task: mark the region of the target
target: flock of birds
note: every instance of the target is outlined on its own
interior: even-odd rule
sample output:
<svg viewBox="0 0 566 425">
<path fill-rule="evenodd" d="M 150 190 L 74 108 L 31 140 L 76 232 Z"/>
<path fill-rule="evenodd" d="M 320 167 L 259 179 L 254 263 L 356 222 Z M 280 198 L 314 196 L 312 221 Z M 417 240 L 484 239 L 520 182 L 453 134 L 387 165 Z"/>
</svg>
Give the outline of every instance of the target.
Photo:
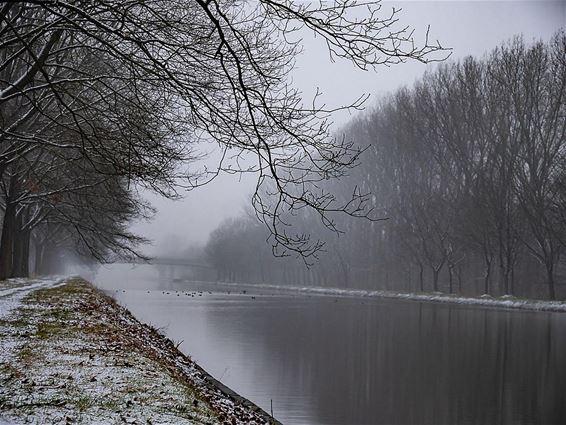
<svg viewBox="0 0 566 425">
<path fill-rule="evenodd" d="M 203 296 L 204 293 L 211 295 L 214 293 L 210 291 L 200 291 L 198 290 L 186 292 L 187 291 L 179 291 L 175 290 L 167 291 L 164 290 L 160 292 L 164 295 L 175 295 L 179 298 L 181 295 L 193 297 L 198 296 Z M 236 293 L 238 294 L 247 295 L 246 289 Z M 121 292 L 126 293 L 125 289 L 121 290 L 115 290 L 115 293 Z M 256 296 L 251 296 L 251 300 L 256 300 Z M 149 294 L 153 291 L 147 289 L 147 294 Z M 229 296 L 233 291 L 226 291 Z"/>
</svg>

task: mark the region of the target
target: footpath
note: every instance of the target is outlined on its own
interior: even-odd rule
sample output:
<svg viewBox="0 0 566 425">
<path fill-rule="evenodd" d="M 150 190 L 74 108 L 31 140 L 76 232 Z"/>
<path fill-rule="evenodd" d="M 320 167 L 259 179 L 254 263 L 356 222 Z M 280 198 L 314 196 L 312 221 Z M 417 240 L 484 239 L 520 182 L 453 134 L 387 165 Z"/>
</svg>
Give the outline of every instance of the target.
<svg viewBox="0 0 566 425">
<path fill-rule="evenodd" d="M 275 424 L 279 423 L 254 404 L 238 395 L 213 378 L 188 357 L 179 351 L 174 343 L 149 326 L 139 322 L 128 311 L 88 282 L 78 277 L 55 279 L 14 279 L 0 282 L 0 424 L 74 424 Z"/>
</svg>

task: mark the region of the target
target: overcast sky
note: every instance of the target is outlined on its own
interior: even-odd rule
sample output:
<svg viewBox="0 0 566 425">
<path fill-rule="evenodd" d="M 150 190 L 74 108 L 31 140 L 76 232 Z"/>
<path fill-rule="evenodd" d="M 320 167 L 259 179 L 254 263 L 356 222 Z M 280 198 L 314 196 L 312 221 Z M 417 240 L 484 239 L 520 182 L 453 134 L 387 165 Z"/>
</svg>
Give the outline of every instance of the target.
<svg viewBox="0 0 566 425">
<path fill-rule="evenodd" d="M 416 29 L 415 38 L 422 41 L 428 25 L 430 25 L 430 39 L 439 40 L 443 46 L 453 48 L 451 60 L 456 60 L 469 55 L 480 56 L 517 34 L 522 34 L 527 41 L 538 39 L 548 40 L 555 31 L 566 26 L 566 0 L 508 1 L 421 1 L 384 1 L 383 6 L 384 13 L 393 7 L 402 9 L 398 16 L 401 22 Z M 152 255 L 164 250 L 171 256 L 180 247 L 195 243 L 205 243 L 209 233 L 225 218 L 239 215 L 244 206 L 248 205 L 253 181 L 249 178 L 240 182 L 233 176 L 222 176 L 210 185 L 188 193 L 182 201 L 165 201 L 153 196 L 147 197 L 158 209 L 158 213 L 152 222 L 134 224 L 133 229 L 154 241 L 154 245 L 144 250 Z M 403 85 L 411 85 L 429 67 L 419 63 L 407 63 L 381 69 L 377 72 L 355 70 L 349 63 L 331 63 L 323 45 L 316 40 L 305 36 L 305 50 L 297 62 L 297 68 L 293 76 L 295 84 L 309 97 L 319 88 L 324 94 L 323 100 L 329 106 L 339 106 L 352 101 L 366 92 L 372 96 L 369 105 L 381 95 L 390 92 Z M 347 113 L 341 113 L 334 118 L 337 125 L 346 123 L 350 118 Z"/>
</svg>

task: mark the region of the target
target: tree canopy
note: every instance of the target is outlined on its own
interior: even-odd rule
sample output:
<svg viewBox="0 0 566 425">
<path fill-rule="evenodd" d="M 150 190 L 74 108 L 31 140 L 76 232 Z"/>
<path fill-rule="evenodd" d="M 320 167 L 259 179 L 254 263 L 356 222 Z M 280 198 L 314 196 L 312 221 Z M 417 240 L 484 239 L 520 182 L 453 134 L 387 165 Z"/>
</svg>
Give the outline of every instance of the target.
<svg viewBox="0 0 566 425">
<path fill-rule="evenodd" d="M 301 45 L 299 31 L 309 31 L 325 43 L 331 58 L 346 60 L 363 70 L 410 60 L 424 61 L 438 59 L 434 54 L 445 50 L 425 37 L 422 46 L 414 41 L 411 29 L 399 25 L 396 11 L 382 12 L 380 2 L 343 0 L 332 2 L 176 0 L 110 0 L 78 1 L 4 2 L 0 7 L 0 174 L 4 220 L 0 250 L 1 278 L 14 274 L 14 244 L 17 239 L 52 234 L 55 227 L 64 240 L 75 240 L 102 261 L 110 252 L 132 254 L 137 237 L 126 230 L 127 221 L 137 215 L 151 213 L 135 192 L 144 187 L 174 199 L 181 189 L 201 187 L 221 172 L 257 173 L 258 178 L 253 203 L 258 216 L 269 229 L 274 247 L 309 256 L 320 246 L 288 228 L 282 211 L 291 214 L 306 207 L 316 210 L 324 223 L 332 227 L 328 212 L 339 211 L 354 215 L 366 215 L 366 195 L 357 190 L 345 203 L 318 187 L 316 183 L 343 176 L 357 163 L 361 151 L 352 141 L 330 135 L 331 110 L 304 98 L 288 79 Z M 222 160 L 215 169 L 196 173 L 190 164 L 199 157 L 196 147 L 200 141 L 216 141 L 223 151 Z M 78 201 L 103 195 L 116 201 L 100 203 Z M 364 96 L 353 103 L 338 108 L 361 108 Z M 101 250 L 92 240 L 103 240 Z M 102 210 L 109 218 L 98 221 Z"/>
</svg>

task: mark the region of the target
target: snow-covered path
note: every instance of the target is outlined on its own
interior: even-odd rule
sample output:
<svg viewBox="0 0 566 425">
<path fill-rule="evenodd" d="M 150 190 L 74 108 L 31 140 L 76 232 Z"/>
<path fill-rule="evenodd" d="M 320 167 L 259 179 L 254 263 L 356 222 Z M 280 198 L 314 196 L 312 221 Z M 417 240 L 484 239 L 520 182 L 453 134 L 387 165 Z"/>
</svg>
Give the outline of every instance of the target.
<svg viewBox="0 0 566 425">
<path fill-rule="evenodd" d="M 49 278 L 35 279 L 34 280 L 22 278 L 0 281 L 0 320 L 5 324 L 15 311 L 22 306 L 22 300 L 33 291 L 44 288 L 55 287 L 61 285 L 65 281 L 65 277 L 53 277 Z M 18 344 L 10 331 L 3 329 L 6 326 L 0 326 L 3 341 L 2 341 L 0 353 L 0 365 L 6 364 L 14 359 L 17 353 Z"/>
<path fill-rule="evenodd" d="M 32 280 L 23 278 L 11 279 L 4 281 L 0 281 L 0 320 L 6 317 L 14 310 L 21 306 L 21 300 L 27 295 L 33 291 L 39 289 L 52 287 L 56 287 L 63 284 L 65 280 L 65 277 L 58 276 L 56 277 L 37 279 Z"/>
</svg>

